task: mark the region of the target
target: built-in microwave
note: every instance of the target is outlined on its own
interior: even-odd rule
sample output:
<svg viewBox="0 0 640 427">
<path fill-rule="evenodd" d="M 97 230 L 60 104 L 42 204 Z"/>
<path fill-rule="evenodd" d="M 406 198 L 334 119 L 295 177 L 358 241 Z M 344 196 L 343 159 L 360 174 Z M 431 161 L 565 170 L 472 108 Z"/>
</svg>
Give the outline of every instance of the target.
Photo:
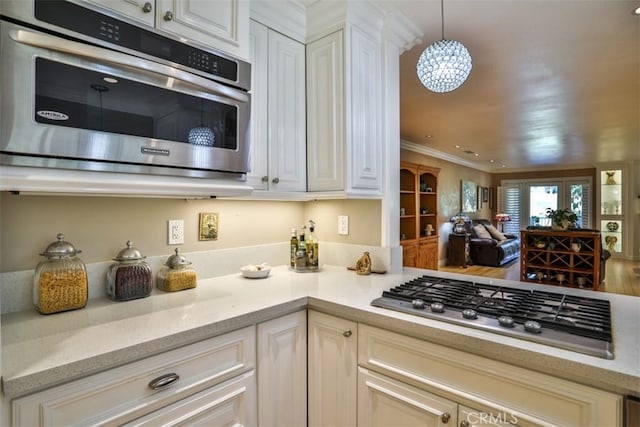
<svg viewBox="0 0 640 427">
<path fill-rule="evenodd" d="M 45 167 L 212 178 L 221 177 L 243 180 L 249 169 L 250 64 L 223 53 L 177 40 L 69 1 L 36 0 L 2 1 L 0 29 L 0 165 Z"/>
</svg>

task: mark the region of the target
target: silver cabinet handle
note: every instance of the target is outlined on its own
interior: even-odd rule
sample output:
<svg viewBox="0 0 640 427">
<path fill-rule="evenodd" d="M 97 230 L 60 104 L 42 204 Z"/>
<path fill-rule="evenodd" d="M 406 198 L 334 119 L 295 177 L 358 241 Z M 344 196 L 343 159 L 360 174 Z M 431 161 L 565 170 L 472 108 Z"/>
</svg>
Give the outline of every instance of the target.
<svg viewBox="0 0 640 427">
<path fill-rule="evenodd" d="M 279 178 L 277 177 L 275 178 L 273 178 L 272 182 L 276 184 L 279 183 Z"/>
<path fill-rule="evenodd" d="M 462 420 L 459 425 L 461 427 L 470 427 L 470 423 L 466 420 Z"/>
<path fill-rule="evenodd" d="M 347 338 L 351 337 L 352 335 L 352 331 L 350 330 L 346 330 L 348 331 L 343 332 L 343 336 Z"/>
<path fill-rule="evenodd" d="M 268 176 L 263 176 L 261 179 L 262 182 L 267 182 L 268 180 Z"/>
<path fill-rule="evenodd" d="M 171 11 L 167 11 L 164 16 L 163 19 L 166 21 L 172 21 L 173 19 L 173 13 Z"/>
<path fill-rule="evenodd" d="M 145 3 L 142 8 L 142 10 L 144 13 L 148 13 L 152 11 L 152 4 L 149 2 L 145 2 Z"/>
<path fill-rule="evenodd" d="M 148 385 L 151 389 L 156 390 L 161 390 L 170 386 L 179 380 L 179 375 L 175 373 L 168 373 L 154 379 L 150 381 Z"/>
<path fill-rule="evenodd" d="M 446 424 L 447 423 L 448 423 L 451 417 L 451 415 L 447 412 L 446 412 L 441 415 L 441 421 Z"/>
</svg>

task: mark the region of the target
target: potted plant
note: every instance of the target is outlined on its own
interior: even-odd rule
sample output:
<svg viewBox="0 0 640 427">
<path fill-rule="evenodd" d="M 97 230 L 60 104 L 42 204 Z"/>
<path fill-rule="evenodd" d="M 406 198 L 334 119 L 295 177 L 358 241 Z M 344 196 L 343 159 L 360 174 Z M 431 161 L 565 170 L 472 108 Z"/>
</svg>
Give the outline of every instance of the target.
<svg viewBox="0 0 640 427">
<path fill-rule="evenodd" d="M 552 219 L 552 229 L 557 230 L 567 230 L 569 226 L 574 226 L 578 218 L 577 214 L 568 208 L 555 210 L 547 207 L 546 212 L 547 217 Z"/>
</svg>

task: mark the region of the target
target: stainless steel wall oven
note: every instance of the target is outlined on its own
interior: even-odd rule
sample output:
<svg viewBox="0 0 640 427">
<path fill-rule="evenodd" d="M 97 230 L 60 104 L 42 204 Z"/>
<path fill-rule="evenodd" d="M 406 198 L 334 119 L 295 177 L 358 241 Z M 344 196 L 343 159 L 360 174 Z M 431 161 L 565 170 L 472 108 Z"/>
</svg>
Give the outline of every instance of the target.
<svg viewBox="0 0 640 427">
<path fill-rule="evenodd" d="M 0 164 L 213 178 L 220 177 L 243 180 L 249 166 L 250 64 L 220 52 L 173 39 L 70 1 L 40 0 L 6 0 L 1 4 L 0 40 Z"/>
</svg>

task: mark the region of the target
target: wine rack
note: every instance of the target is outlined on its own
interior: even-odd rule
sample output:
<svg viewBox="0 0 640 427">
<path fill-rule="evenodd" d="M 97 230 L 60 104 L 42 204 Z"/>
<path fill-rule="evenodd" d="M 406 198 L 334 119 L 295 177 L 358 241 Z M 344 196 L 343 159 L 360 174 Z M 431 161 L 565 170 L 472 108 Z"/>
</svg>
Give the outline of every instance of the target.
<svg viewBox="0 0 640 427">
<path fill-rule="evenodd" d="M 554 285 L 587 288 L 599 291 L 602 246 L 600 232 L 575 230 L 565 231 L 541 230 L 522 230 L 521 235 L 521 258 L 520 277 L 521 281 L 533 282 Z"/>
</svg>

